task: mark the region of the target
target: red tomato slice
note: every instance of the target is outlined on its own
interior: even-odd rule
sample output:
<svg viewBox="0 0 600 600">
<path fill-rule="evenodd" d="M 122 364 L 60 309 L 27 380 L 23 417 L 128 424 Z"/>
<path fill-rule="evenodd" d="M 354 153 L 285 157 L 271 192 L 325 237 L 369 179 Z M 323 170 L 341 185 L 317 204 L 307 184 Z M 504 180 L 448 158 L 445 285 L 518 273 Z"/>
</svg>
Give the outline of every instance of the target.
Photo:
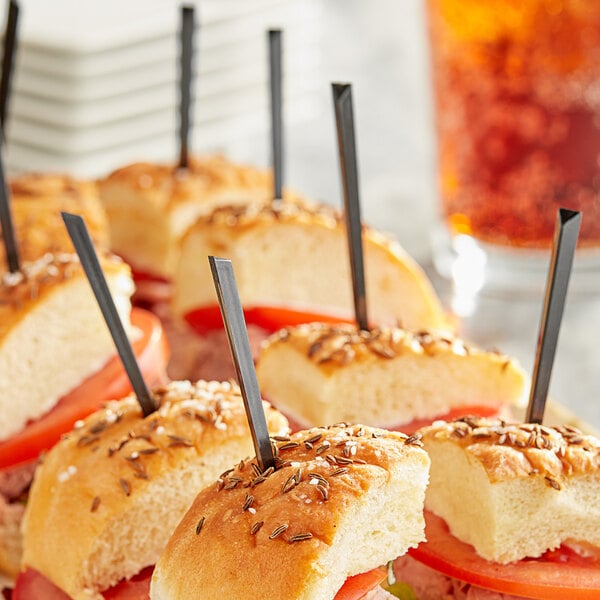
<svg viewBox="0 0 600 600">
<path fill-rule="evenodd" d="M 262 306 L 244 308 L 244 314 L 247 325 L 256 325 L 270 332 L 274 332 L 286 326 L 293 326 L 305 323 L 315 322 L 334 323 L 353 323 L 353 320 L 337 316 L 321 314 L 285 308 Z M 185 315 L 185 319 L 192 328 L 201 335 L 216 329 L 223 329 L 223 321 L 218 304 L 194 309 Z"/>
<path fill-rule="evenodd" d="M 61 398 L 56 406 L 42 417 L 30 423 L 18 434 L 0 443 L 0 469 L 5 468 L 36 459 L 42 451 L 50 448 L 59 440 L 62 434 L 71 429 L 77 420 L 84 418 L 99 408 L 108 400 L 121 398 L 131 391 L 131 387 L 119 357 L 115 355 L 102 370 L 89 377 L 79 386 Z M 158 318 L 144 310 L 132 309 L 132 323 L 141 330 L 142 336 L 132 344 L 141 370 L 148 384 L 152 385 L 165 379 L 165 369 L 168 357 L 167 341 Z"/>
<path fill-rule="evenodd" d="M 71 600 L 68 595 L 36 570 L 28 568 L 18 574 L 12 594 L 12 600 L 31 600 L 35 599 L 46 600 Z M 148 600 L 153 567 L 147 567 L 131 579 L 122 581 L 102 594 L 106 600 Z"/>
<path fill-rule="evenodd" d="M 105 600 L 149 600 L 150 584 L 154 567 L 152 566 L 144 569 L 138 574 L 128 580 L 123 580 L 113 587 L 103 593 Z"/>
<path fill-rule="evenodd" d="M 136 283 L 141 281 L 145 281 L 165 283 L 169 283 L 169 280 L 162 276 L 142 269 L 137 269 L 132 264 L 130 260 L 124 259 L 131 267 L 132 276 Z"/>
<path fill-rule="evenodd" d="M 536 559 L 526 559 L 505 565 L 485 560 L 479 556 L 471 545 L 462 542 L 451 535 L 444 520 L 425 510 L 426 526 L 426 537 L 428 541 L 409 551 L 410 555 L 417 560 L 443 574 L 489 590 L 541 600 L 600 600 L 600 558 L 596 557 L 585 558 L 577 554 L 572 550 L 563 546 Z"/>
<path fill-rule="evenodd" d="M 358 600 L 381 583 L 386 578 L 386 571 L 382 568 L 378 568 L 371 571 L 353 576 L 348 578 L 342 587 L 337 593 L 334 600 Z"/>
<path fill-rule="evenodd" d="M 45 577 L 35 570 L 28 568 L 18 574 L 12 594 L 12 600 L 31 600 L 35 599 L 52 600 L 71 600 L 69 596 Z"/>
</svg>

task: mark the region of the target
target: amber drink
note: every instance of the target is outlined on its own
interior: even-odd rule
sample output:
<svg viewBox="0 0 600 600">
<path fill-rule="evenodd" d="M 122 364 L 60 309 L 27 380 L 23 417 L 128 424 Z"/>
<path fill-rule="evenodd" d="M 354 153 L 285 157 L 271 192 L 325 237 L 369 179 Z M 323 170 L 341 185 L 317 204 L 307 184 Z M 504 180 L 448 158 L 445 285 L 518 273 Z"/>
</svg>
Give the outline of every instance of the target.
<svg viewBox="0 0 600 600">
<path fill-rule="evenodd" d="M 551 247 L 558 207 L 583 211 L 579 249 L 600 249 L 600 0 L 427 0 L 438 139 L 441 203 L 444 222 L 451 239 L 468 235 L 486 250 L 499 249 L 509 255 L 525 250 L 531 255 Z"/>
</svg>

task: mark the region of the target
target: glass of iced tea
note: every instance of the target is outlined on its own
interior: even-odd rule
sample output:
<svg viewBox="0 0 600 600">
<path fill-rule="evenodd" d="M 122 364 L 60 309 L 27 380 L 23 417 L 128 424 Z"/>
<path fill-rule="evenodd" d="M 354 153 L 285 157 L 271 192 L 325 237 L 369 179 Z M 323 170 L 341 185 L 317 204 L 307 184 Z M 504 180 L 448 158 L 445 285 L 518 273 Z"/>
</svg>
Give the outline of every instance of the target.
<svg viewBox="0 0 600 600">
<path fill-rule="evenodd" d="M 543 286 L 558 207 L 582 211 L 582 222 L 574 274 L 579 270 L 588 274 L 584 287 L 600 290 L 600 0 L 427 0 L 435 104 L 443 227 L 434 248 L 437 269 L 472 286 L 490 285 L 501 288 Z"/>
</svg>

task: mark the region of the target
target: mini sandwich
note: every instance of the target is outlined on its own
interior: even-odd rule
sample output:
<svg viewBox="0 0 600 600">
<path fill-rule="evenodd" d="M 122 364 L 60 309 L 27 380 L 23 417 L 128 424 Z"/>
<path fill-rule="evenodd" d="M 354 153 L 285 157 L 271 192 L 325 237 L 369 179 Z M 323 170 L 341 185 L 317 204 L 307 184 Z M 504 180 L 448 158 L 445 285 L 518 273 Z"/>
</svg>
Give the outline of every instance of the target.
<svg viewBox="0 0 600 600">
<path fill-rule="evenodd" d="M 242 600 L 331 600 L 335 598 L 391 598 L 383 589 L 364 596 L 383 579 L 383 575 L 373 577 L 372 570 L 400 555 L 423 540 L 423 501 L 428 478 L 429 459 L 416 438 L 359 425 L 340 425 L 300 432 L 277 442 L 276 468 L 261 472 L 255 459 L 243 461 L 201 492 L 176 529 L 154 571 L 150 596 L 152 600 L 208 600 L 234 596 Z M 371 581 L 357 593 L 361 580 Z"/>
<path fill-rule="evenodd" d="M 82 215 L 86 220 L 90 234 L 97 248 L 106 252 L 109 248 L 109 234 L 108 223 L 104 209 L 99 198 L 97 186 L 93 181 L 77 180 L 65 175 L 31 173 L 12 178 L 9 183 L 13 221 L 21 260 L 26 261 L 35 261 L 46 253 L 73 252 L 73 247 L 61 216 L 61 210 Z M 5 266 L 4 247 L 0 245 L 0 263 Z"/>
<path fill-rule="evenodd" d="M 600 596 L 600 441 L 570 426 L 550 427 L 534 424 L 511 424 L 501 421 L 473 417 L 435 424 L 422 430 L 424 445 L 431 459 L 431 478 L 426 497 L 426 543 L 411 551 L 411 556 L 396 560 L 395 568 L 398 579 L 410 584 L 419 600 L 436 600 L 440 598 L 512 600 L 518 598 L 592 600 Z"/>
<path fill-rule="evenodd" d="M 270 198 L 272 191 L 272 177 L 268 172 L 232 163 L 219 155 L 200 158 L 192 158 L 188 169 L 178 169 L 176 165 L 160 165 L 148 163 L 135 163 L 117 170 L 99 182 L 101 198 L 109 218 L 112 246 L 112 250 L 126 259 L 133 267 L 136 278 L 169 282 L 173 276 L 179 256 L 179 242 L 181 237 L 198 216 L 209 212 L 218 205 L 244 203 L 250 200 Z"/>
<path fill-rule="evenodd" d="M 289 417 L 293 429 L 340 421 L 350 421 L 412 433 L 420 427 L 444 416 L 469 414 L 496 415 L 522 403 L 528 388 L 528 376 L 513 359 L 495 352 L 484 352 L 449 334 L 442 335 L 427 331 L 413 332 L 398 328 L 379 328 L 360 332 L 355 325 L 311 323 L 281 329 L 264 342 L 257 360 L 257 374 L 263 394 Z"/>
<path fill-rule="evenodd" d="M 196 383 L 174 382 L 152 392 L 159 408 L 144 419 L 135 397 L 109 402 L 105 408 L 84 420 L 48 453 L 36 473 L 23 525 L 24 546 L 23 571 L 17 578 L 15 598 L 63 597 L 45 595 L 45 590 L 57 588 L 74 600 L 103 599 L 102 592 L 114 599 L 123 597 L 119 590 L 127 587 L 124 582 L 155 563 L 176 526 L 200 489 L 212 482 L 232 463 L 249 454 L 253 446 L 239 387 L 229 383 L 200 381 Z M 282 415 L 264 403 L 268 427 L 274 437 L 288 433 L 287 421 Z M 134 597 L 148 597 L 149 574 L 144 593 Z"/>
<path fill-rule="evenodd" d="M 175 277 L 173 308 L 176 315 L 185 319 L 198 331 L 202 333 L 221 322 L 208 262 L 200 257 L 214 255 L 230 258 L 235 265 L 239 292 L 248 323 L 258 325 L 273 332 L 283 326 L 317 320 L 342 321 L 353 317 L 352 288 L 345 227 L 341 215 L 330 207 L 297 201 L 284 203 L 259 202 L 217 208 L 210 214 L 198 219 L 182 240 L 181 257 Z M 363 237 L 367 293 L 373 322 L 379 325 L 396 325 L 400 322 L 408 328 L 448 329 L 449 322 L 433 289 L 420 267 L 397 244 L 372 229 L 364 228 Z"/>
<path fill-rule="evenodd" d="M 115 352 L 114 345 L 76 254 L 46 254 L 37 261 L 23 264 L 20 271 L 4 273 L 0 282 L 0 571 L 14 577 L 18 569 L 20 553 L 19 525 L 23 511 L 23 505 L 38 455 L 51 446 L 80 418 L 94 411 L 114 393 L 127 394 L 130 387 Z M 136 340 L 134 346 L 143 370 L 149 381 L 161 380 L 164 376 L 167 350 L 158 320 L 139 311 L 130 319 L 130 297 L 134 289 L 128 266 L 114 256 L 104 256 L 102 265 L 122 322 Z"/>
<path fill-rule="evenodd" d="M 5 439 L 21 430 L 30 419 L 35 419 L 51 409 L 63 395 L 83 381 L 87 376 L 100 369 L 114 354 L 114 344 L 100 313 L 76 254 L 48 254 L 33 263 L 25 263 L 19 272 L 4 274 L 0 287 L 0 421 L 0 439 Z M 120 259 L 113 257 L 104 259 L 103 267 L 122 321 L 130 332 L 130 297 L 134 291 L 129 269 Z"/>
</svg>

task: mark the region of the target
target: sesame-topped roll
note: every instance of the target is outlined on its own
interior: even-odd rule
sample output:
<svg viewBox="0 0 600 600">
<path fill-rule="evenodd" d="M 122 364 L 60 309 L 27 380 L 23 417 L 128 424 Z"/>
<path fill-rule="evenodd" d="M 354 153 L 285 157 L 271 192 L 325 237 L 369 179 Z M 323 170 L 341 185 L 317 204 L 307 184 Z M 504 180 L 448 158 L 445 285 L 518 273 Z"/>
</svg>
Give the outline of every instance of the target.
<svg viewBox="0 0 600 600">
<path fill-rule="evenodd" d="M 108 403 L 106 407 L 83 421 L 48 453 L 36 474 L 25 515 L 23 567 L 38 571 L 75 600 L 102 599 L 102 591 L 154 564 L 175 527 L 199 490 L 215 480 L 232 463 L 250 454 L 253 447 L 240 391 L 237 385 L 226 382 L 173 382 L 152 392 L 159 408 L 144 419 L 134 396 Z M 264 402 L 269 430 L 275 436 L 288 434 L 287 420 Z"/>
<path fill-rule="evenodd" d="M 115 353 L 114 344 L 87 279 L 76 254 L 57 253 L 45 255 L 33 262 L 23 263 L 21 269 L 15 273 L 7 272 L 2 275 L 0 283 L 0 441 L 21 430 L 29 420 L 37 418 L 51 409 L 60 398 L 102 367 Z M 100 261 L 126 331 L 130 331 L 130 298 L 133 292 L 133 284 L 128 266 L 115 256 L 104 256 Z"/>
<path fill-rule="evenodd" d="M 352 286 L 345 225 L 340 213 L 329 206 L 298 201 L 286 203 L 256 202 L 238 206 L 223 206 L 198 219 L 182 240 L 181 257 L 175 278 L 174 312 L 183 318 L 194 311 L 217 305 L 208 262 L 197 257 L 215 255 L 231 259 L 235 267 L 240 297 L 245 309 L 269 307 L 351 318 L 353 314 Z M 420 267 L 395 241 L 368 227 L 363 227 L 366 284 L 370 317 L 375 324 L 395 325 L 399 322 L 410 328 L 448 329 L 450 325 L 431 284 Z"/>
<path fill-rule="evenodd" d="M 35 261 L 46 253 L 73 252 L 73 246 L 61 216 L 61 211 L 79 214 L 84 218 L 91 236 L 97 248 L 106 252 L 109 248 L 109 236 L 108 223 L 104 209 L 100 201 L 96 183 L 92 181 L 75 179 L 66 175 L 52 174 L 28 173 L 10 179 L 9 184 L 13 220 L 21 261 Z M 4 246 L 0 244 L 0 268 L 7 271 Z"/>
<path fill-rule="evenodd" d="M 412 432 L 415 428 L 460 408 L 465 415 L 480 410 L 487 415 L 500 413 L 524 400 L 528 385 L 528 377 L 514 359 L 497 352 L 486 352 L 452 335 L 425 331 L 412 332 L 401 328 L 375 328 L 369 331 L 359 331 L 355 325 L 331 325 L 320 323 L 310 323 L 294 327 L 284 328 L 272 335 L 262 346 L 257 363 L 257 372 L 262 392 L 293 421 L 304 427 L 343 420 Z"/>
<path fill-rule="evenodd" d="M 404 553 L 423 539 L 423 500 L 428 478 L 429 459 L 420 446 L 419 438 L 359 425 L 349 426 L 340 424 L 324 428 L 315 428 L 276 440 L 276 466 L 262 473 L 255 459 L 245 461 L 223 473 L 219 479 L 200 493 L 174 533 L 155 569 L 151 589 L 151 600 L 217 599 L 225 592 L 241 599 L 279 599 L 332 600 L 349 577 L 369 571 Z"/>
<path fill-rule="evenodd" d="M 600 546 L 600 440 L 582 433 L 571 426 L 551 427 L 536 424 L 508 423 L 498 420 L 467 417 L 456 421 L 436 423 L 421 430 L 425 448 L 432 459 L 431 482 L 427 492 L 426 508 L 445 520 L 452 534 L 461 540 L 473 545 L 478 554 L 488 560 L 506 563 L 526 557 L 536 557 L 568 540 Z"/>
</svg>

